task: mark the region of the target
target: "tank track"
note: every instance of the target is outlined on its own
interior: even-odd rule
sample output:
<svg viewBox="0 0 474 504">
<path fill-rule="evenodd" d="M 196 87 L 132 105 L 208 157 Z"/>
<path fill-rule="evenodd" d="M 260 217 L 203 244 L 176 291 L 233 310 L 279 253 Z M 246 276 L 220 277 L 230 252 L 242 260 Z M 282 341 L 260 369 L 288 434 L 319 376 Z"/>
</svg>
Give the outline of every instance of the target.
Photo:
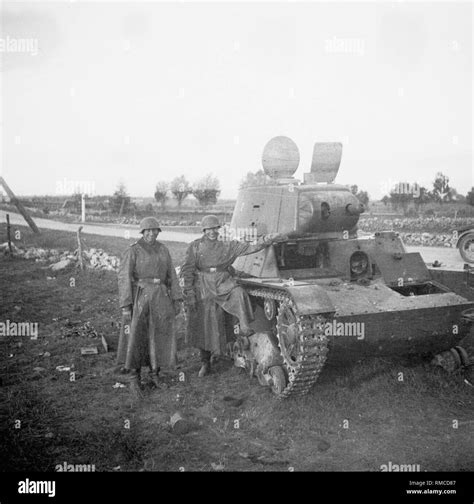
<svg viewBox="0 0 474 504">
<path fill-rule="evenodd" d="M 281 351 L 281 344 L 279 334 L 279 318 L 282 307 L 290 307 L 295 316 L 298 329 L 298 337 L 299 349 L 296 362 L 289 362 L 282 353 L 285 368 L 288 375 L 288 382 L 286 387 L 277 397 L 286 398 L 292 396 L 302 396 L 307 394 L 316 381 L 325 363 L 328 350 L 327 345 L 328 341 L 324 331 L 327 316 L 321 315 L 299 315 L 295 304 L 290 295 L 286 292 L 262 288 L 246 290 L 249 295 L 261 299 L 271 299 L 280 303 L 279 312 L 276 323 L 278 343 Z"/>
</svg>

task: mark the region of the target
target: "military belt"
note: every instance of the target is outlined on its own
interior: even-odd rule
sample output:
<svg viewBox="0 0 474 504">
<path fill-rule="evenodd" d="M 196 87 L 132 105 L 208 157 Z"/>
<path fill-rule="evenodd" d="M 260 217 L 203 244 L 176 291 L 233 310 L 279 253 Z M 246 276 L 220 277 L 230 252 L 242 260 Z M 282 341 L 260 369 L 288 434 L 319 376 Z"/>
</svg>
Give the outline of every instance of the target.
<svg viewBox="0 0 474 504">
<path fill-rule="evenodd" d="M 138 278 L 138 283 L 155 284 L 161 284 L 161 279 L 157 278 L 140 278 L 139 280 Z"/>
<path fill-rule="evenodd" d="M 228 271 L 228 268 L 216 267 L 212 267 L 210 268 L 200 268 L 197 270 L 203 272 L 208 273 L 212 273 Z"/>
</svg>

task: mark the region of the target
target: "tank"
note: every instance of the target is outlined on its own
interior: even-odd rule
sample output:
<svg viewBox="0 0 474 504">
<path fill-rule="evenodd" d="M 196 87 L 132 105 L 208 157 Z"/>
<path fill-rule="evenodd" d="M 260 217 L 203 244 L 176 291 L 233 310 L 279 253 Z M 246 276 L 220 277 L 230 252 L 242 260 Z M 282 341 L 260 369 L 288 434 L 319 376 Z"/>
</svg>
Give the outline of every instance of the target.
<svg viewBox="0 0 474 504">
<path fill-rule="evenodd" d="M 238 336 L 232 345 L 231 351 L 235 365 L 245 368 L 280 398 L 306 394 L 314 384 L 326 362 L 346 363 L 367 357 L 402 354 L 437 354 L 453 347 L 468 334 L 473 320 L 474 304 L 433 280 L 419 253 L 408 253 L 398 235 L 390 231 L 361 236 L 356 226 L 364 207 L 347 186 L 334 184 L 342 156 L 342 143 L 315 143 L 311 167 L 302 182 L 294 178 L 300 157 L 296 144 L 288 137 L 275 137 L 264 147 L 262 165 L 272 183 L 240 189 L 229 229 L 238 235 L 257 236 L 270 233 L 282 233 L 284 240 L 259 252 L 239 257 L 233 264 L 239 282 L 249 295 L 254 309 L 255 320 L 252 326 L 255 333 L 248 337 Z"/>
</svg>

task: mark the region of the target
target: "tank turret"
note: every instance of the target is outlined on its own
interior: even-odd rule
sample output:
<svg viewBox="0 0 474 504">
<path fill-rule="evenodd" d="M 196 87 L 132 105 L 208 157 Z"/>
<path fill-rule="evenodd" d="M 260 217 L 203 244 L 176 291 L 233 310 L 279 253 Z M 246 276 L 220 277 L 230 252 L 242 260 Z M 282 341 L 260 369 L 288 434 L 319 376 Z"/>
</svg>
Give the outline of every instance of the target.
<svg viewBox="0 0 474 504">
<path fill-rule="evenodd" d="M 342 152 L 342 143 L 317 143 L 314 147 L 312 164 L 310 173 L 305 174 L 303 183 L 293 177 L 298 167 L 300 156 L 296 145 L 290 138 L 279 136 L 269 141 L 263 151 L 262 159 L 263 169 L 272 182 L 265 185 L 246 188 L 239 192 L 230 228 L 237 229 L 256 228 L 257 235 L 272 233 L 284 233 L 290 238 L 317 237 L 322 238 L 342 238 L 344 231 L 351 236 L 356 234 L 358 218 L 365 208 L 346 186 L 334 184 L 333 181 L 339 168 Z"/>
</svg>

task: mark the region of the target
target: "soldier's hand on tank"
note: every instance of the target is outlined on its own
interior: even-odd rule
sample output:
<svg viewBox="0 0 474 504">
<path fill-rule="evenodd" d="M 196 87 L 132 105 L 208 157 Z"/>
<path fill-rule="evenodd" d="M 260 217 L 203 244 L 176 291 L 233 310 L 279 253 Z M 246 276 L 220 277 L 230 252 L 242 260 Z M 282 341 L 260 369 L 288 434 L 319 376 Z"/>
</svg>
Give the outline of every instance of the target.
<svg viewBox="0 0 474 504">
<path fill-rule="evenodd" d="M 265 235 L 263 238 L 264 243 L 268 245 L 280 242 L 285 241 L 289 238 L 285 235 L 280 233 L 272 233 Z"/>
</svg>

